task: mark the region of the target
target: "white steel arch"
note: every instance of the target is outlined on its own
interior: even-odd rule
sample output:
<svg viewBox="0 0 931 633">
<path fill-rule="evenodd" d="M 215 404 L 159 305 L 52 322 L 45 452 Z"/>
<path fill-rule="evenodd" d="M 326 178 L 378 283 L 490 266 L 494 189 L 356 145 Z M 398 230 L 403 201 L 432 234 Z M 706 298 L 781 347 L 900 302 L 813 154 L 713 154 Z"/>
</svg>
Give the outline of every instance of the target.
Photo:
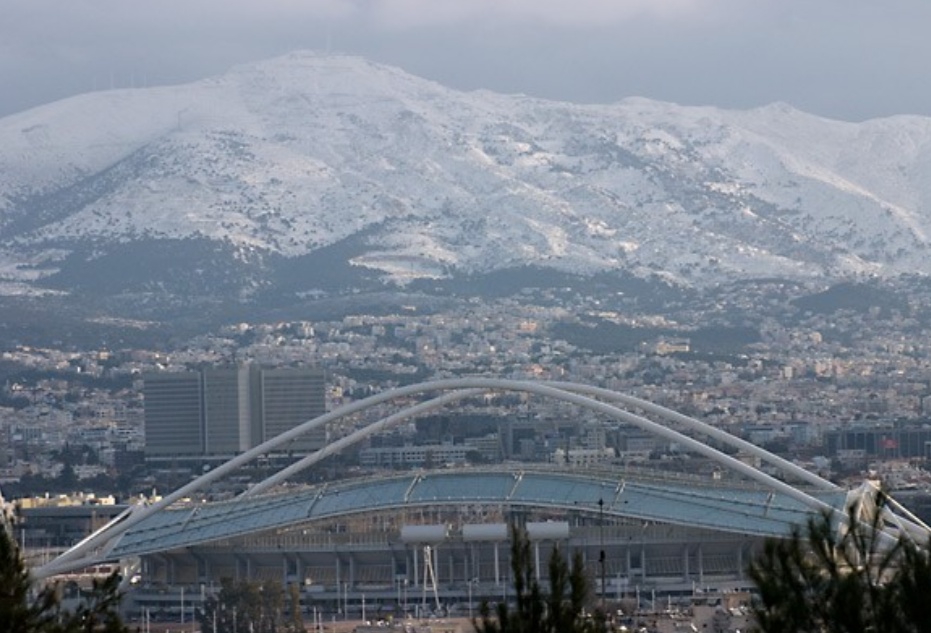
<svg viewBox="0 0 931 633">
<path fill-rule="evenodd" d="M 788 475 L 794 476 L 818 489 L 827 490 L 839 490 L 837 485 L 751 443 L 703 422 L 648 401 L 602 388 L 566 382 L 534 383 L 523 381 L 488 379 L 461 379 L 475 384 L 469 386 L 471 392 L 452 393 L 450 398 L 440 401 L 429 401 L 431 406 L 413 411 L 404 410 L 340 439 L 338 448 L 326 447 L 290 465 L 247 491 L 246 495 L 258 494 L 298 473 L 334 453 L 374 433 L 424 411 L 434 409 L 449 402 L 476 394 L 478 390 L 499 389 L 535 392 L 526 385 L 549 386 L 570 393 L 601 398 L 610 402 L 616 402 L 652 413 L 664 419 L 672 421 L 757 457 L 775 466 Z M 728 455 L 714 449 L 704 452 L 708 447 L 700 442 L 701 448 L 692 443 L 696 441 L 670 429 L 665 429 L 676 435 L 665 437 L 679 442 L 684 441 L 697 451 L 755 480 L 759 471 L 753 468 L 751 473 L 737 467 L 731 459 L 720 460 Z M 602 411 L 663 437 L 662 426 L 639 416 L 628 418 L 616 416 L 617 411 Z M 443 389 L 448 381 L 421 382 L 421 386 Z M 770 487 L 774 478 L 756 480 Z M 592 400 L 584 404 L 580 402 L 574 403 L 591 408 Z M 497 387 L 488 386 L 491 381 L 498 383 Z M 553 396 L 565 401 L 565 397 Z"/>
<path fill-rule="evenodd" d="M 794 476 L 818 489 L 829 490 L 838 490 L 839 486 L 795 464 L 756 445 L 694 418 L 645 400 L 603 388 L 566 382 L 553 382 L 552 385 L 567 391 L 594 396 L 613 402 L 618 402 L 659 416 L 664 419 L 681 424 L 691 430 L 696 431 L 732 447 L 746 452 L 776 467 L 785 474 Z"/>
<path fill-rule="evenodd" d="M 406 408 L 345 436 L 337 440 L 284 468 L 278 472 L 246 490 L 240 496 L 246 497 L 260 494 L 331 455 L 337 453 L 369 436 L 396 425 L 408 419 L 465 398 L 483 393 L 482 389 L 470 389 L 468 390 L 458 390 Z"/>
<path fill-rule="evenodd" d="M 486 389 L 502 388 L 479 383 L 490 381 L 507 384 L 506 389 L 529 392 L 552 397 L 603 413 L 685 446 L 712 459 L 722 465 L 764 485 L 798 500 L 815 510 L 832 511 L 831 507 L 822 501 L 731 456 L 679 432 L 637 415 L 591 398 L 589 393 L 641 408 L 648 402 L 637 399 L 624 402 L 621 395 L 611 391 L 566 383 L 549 384 L 487 379 L 463 379 L 474 383 L 470 388 L 454 392 L 401 411 L 337 440 L 338 448 L 325 447 L 297 461 L 248 490 L 243 495 L 258 494 L 286 480 L 295 474 L 317 463 L 328 456 L 377 432 L 420 413 L 481 392 Z M 655 412 L 669 418 L 675 413 L 677 422 L 688 422 L 689 427 L 702 432 L 715 431 L 719 439 L 737 441 L 727 443 L 742 448 L 746 445 L 755 449 L 754 454 L 761 452 L 784 463 L 776 464 L 793 475 L 798 471 L 815 478 L 821 489 L 836 490 L 836 486 L 758 447 L 701 422 L 658 406 Z"/>
<path fill-rule="evenodd" d="M 814 511 L 838 513 L 837 509 L 822 501 L 737 459 L 680 432 L 606 402 L 595 400 L 594 396 L 650 412 L 743 450 L 749 450 L 791 475 L 798 476 L 822 489 L 835 490 L 836 486 L 751 444 L 704 423 L 652 403 L 604 389 L 561 382 L 549 383 L 475 377 L 432 381 L 396 388 L 347 405 L 297 426 L 237 456 L 167 495 L 158 502 L 125 513 L 49 563 L 35 570 L 35 575 L 41 578 L 84 566 L 88 560 L 84 554 L 106 548 L 107 544 L 149 516 L 186 497 L 259 457 L 283 446 L 307 432 L 334 421 L 394 399 L 434 392 L 452 391 L 428 401 L 413 405 L 353 433 L 293 464 L 259 484 L 258 491 L 264 490 L 333 453 L 391 425 L 457 400 L 491 390 L 525 392 L 568 402 L 634 425 L 653 434 L 675 442 L 757 482 L 797 500 Z"/>
</svg>

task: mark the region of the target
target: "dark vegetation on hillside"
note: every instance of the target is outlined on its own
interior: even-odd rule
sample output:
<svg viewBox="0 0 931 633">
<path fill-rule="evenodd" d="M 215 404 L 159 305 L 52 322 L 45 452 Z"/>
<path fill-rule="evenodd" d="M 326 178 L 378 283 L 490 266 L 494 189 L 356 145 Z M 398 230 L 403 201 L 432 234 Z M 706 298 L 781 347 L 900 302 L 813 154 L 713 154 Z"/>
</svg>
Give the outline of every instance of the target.
<svg viewBox="0 0 931 633">
<path fill-rule="evenodd" d="M 888 316 L 893 309 L 905 313 L 908 309 L 908 304 L 904 297 L 889 288 L 883 287 L 875 283 L 864 283 L 844 282 L 832 286 L 824 291 L 795 299 L 792 303 L 801 311 L 829 315 L 841 310 L 847 310 L 861 313 L 865 313 L 872 309 L 877 309 L 881 315 Z"/>
</svg>

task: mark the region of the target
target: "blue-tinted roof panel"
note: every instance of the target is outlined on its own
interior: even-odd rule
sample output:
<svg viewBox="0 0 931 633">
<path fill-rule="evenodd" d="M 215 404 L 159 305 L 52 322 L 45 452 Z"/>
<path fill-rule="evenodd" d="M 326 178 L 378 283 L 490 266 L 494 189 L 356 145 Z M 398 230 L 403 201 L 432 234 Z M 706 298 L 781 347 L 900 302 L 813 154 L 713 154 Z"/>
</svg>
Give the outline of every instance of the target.
<svg viewBox="0 0 931 633">
<path fill-rule="evenodd" d="M 123 535 L 111 553 L 111 557 L 123 557 L 190 546 L 347 514 L 428 505 L 491 504 L 561 508 L 598 512 L 600 499 L 606 516 L 631 517 L 646 521 L 687 525 L 715 530 L 767 536 L 786 534 L 792 526 L 804 523 L 814 510 L 782 494 L 767 491 L 673 484 L 661 484 L 588 477 L 556 471 L 516 472 L 504 471 L 439 471 L 363 481 L 343 481 L 281 493 L 169 509 L 149 517 Z M 844 491 L 820 494 L 819 498 L 835 507 L 843 507 Z"/>
</svg>

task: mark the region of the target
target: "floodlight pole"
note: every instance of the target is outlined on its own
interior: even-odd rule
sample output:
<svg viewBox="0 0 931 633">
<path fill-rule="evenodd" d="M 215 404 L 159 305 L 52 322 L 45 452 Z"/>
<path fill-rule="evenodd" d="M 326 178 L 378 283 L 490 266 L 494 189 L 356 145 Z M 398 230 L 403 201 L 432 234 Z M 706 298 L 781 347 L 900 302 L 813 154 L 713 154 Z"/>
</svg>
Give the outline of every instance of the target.
<svg viewBox="0 0 931 633">
<path fill-rule="evenodd" d="M 599 559 L 601 576 L 600 599 L 603 614 L 605 610 L 606 569 L 606 556 L 604 538 L 604 501 L 601 496 L 598 501 L 599 511 L 600 552 Z"/>
</svg>

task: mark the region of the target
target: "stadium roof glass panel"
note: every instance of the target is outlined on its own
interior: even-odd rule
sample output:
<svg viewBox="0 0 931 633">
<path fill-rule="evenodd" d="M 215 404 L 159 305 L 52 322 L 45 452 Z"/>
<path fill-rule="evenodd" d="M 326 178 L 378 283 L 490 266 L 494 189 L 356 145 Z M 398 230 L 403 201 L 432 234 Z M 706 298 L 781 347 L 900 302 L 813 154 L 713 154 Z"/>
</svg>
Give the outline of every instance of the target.
<svg viewBox="0 0 931 633">
<path fill-rule="evenodd" d="M 799 502 L 774 492 L 730 488 L 649 483 L 602 477 L 596 478 L 560 472 L 516 472 L 505 470 L 496 472 L 438 471 L 367 480 L 333 483 L 261 496 L 177 507 L 152 515 L 127 532 L 110 553 L 113 558 L 175 549 L 345 515 L 407 507 L 476 503 L 557 508 L 599 513 L 598 500 L 602 499 L 604 516 L 636 518 L 646 521 L 689 525 L 722 531 L 762 535 L 785 535 L 792 525 L 806 521 L 811 511 Z M 844 492 L 818 495 L 833 506 L 842 507 Z"/>
</svg>

